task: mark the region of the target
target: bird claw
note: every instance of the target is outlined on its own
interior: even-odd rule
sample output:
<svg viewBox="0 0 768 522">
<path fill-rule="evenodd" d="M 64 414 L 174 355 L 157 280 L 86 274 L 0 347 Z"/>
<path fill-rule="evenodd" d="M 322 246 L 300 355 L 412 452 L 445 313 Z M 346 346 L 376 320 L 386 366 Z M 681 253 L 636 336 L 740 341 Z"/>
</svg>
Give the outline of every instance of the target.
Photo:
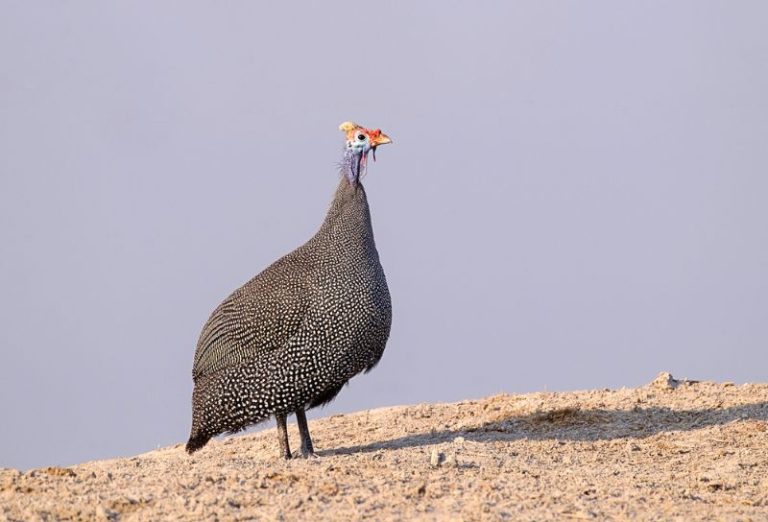
<svg viewBox="0 0 768 522">
<path fill-rule="evenodd" d="M 317 459 L 319 458 L 317 454 L 312 450 L 308 450 L 303 448 L 299 451 L 294 452 L 293 457 L 298 458 L 300 457 L 308 460 Z"/>
</svg>

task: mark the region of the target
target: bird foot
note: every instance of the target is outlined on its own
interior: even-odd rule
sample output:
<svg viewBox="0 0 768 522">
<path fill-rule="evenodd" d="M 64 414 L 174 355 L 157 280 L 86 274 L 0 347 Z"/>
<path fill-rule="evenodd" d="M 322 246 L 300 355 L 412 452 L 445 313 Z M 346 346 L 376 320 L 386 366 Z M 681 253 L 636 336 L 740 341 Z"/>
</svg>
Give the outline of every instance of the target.
<svg viewBox="0 0 768 522">
<path fill-rule="evenodd" d="M 319 459 L 319 456 L 313 451 L 308 451 L 303 449 L 300 451 L 294 452 L 293 456 L 294 458 L 298 458 L 300 457 L 309 460 Z"/>
</svg>

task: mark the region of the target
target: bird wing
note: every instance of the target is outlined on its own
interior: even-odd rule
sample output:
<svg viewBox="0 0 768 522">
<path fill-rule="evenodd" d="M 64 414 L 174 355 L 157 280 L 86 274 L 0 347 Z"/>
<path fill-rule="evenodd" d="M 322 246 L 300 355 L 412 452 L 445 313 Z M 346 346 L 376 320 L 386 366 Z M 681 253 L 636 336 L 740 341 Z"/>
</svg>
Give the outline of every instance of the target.
<svg viewBox="0 0 768 522">
<path fill-rule="evenodd" d="M 301 251 L 296 251 L 277 261 L 230 295 L 213 313 L 203 328 L 197 346 L 193 368 L 193 377 L 195 381 L 204 376 L 237 364 L 247 358 L 279 348 L 298 332 L 308 309 L 308 281 L 313 268 L 312 263 L 301 255 Z"/>
</svg>

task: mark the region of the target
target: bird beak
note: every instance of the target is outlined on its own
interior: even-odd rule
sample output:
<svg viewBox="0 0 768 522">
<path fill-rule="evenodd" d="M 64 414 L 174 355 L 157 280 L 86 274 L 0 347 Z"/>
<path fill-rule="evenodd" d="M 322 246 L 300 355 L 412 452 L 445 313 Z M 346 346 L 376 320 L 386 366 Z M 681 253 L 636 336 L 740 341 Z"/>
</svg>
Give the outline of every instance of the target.
<svg viewBox="0 0 768 522">
<path fill-rule="evenodd" d="M 376 147 L 380 145 L 388 144 L 392 143 L 392 140 L 386 135 L 382 133 L 377 136 L 378 137 L 373 138 L 373 146 Z"/>
<path fill-rule="evenodd" d="M 381 129 L 374 129 L 376 130 L 370 131 L 371 147 L 374 163 L 376 160 L 376 150 L 379 145 L 387 144 L 392 143 L 392 140 L 386 135 L 379 130 Z"/>
</svg>

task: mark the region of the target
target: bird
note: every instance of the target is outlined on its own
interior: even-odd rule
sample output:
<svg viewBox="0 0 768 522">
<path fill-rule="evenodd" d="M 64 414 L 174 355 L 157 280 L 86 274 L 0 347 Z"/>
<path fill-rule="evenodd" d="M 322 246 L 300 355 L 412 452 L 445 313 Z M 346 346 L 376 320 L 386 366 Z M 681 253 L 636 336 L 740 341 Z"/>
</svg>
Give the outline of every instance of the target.
<svg viewBox="0 0 768 522">
<path fill-rule="evenodd" d="M 300 455 L 305 458 L 316 457 L 307 422 L 306 410 L 330 403 L 354 375 L 372 370 L 380 361 L 389 337 L 392 315 L 390 292 L 375 243 L 368 201 L 361 179 L 367 173 L 369 152 L 375 157 L 377 147 L 393 141 L 379 129 L 372 130 L 347 120 L 338 127 L 346 135 L 342 159 L 339 165 L 340 179 L 325 219 L 316 234 L 304 244 L 276 261 L 231 294 L 214 310 L 202 329 L 193 360 L 192 426 L 185 450 L 191 454 L 205 446 L 211 438 L 224 433 L 234 433 L 274 417 L 276 421 L 280 456 L 286 459 L 292 458 L 287 431 L 287 416 L 295 414 L 301 440 Z"/>
</svg>

